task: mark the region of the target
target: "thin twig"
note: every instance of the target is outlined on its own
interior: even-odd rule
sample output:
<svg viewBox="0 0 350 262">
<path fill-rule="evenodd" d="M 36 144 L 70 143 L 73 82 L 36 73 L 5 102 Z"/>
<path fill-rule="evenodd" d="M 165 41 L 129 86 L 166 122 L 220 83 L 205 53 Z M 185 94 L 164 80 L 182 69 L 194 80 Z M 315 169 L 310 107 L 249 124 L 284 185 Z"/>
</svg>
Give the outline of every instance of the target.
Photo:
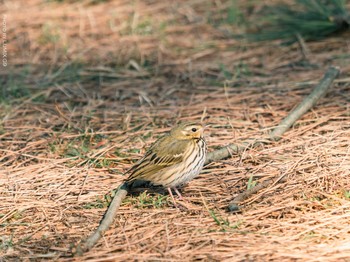
<svg viewBox="0 0 350 262">
<path fill-rule="evenodd" d="M 232 212 L 237 211 L 240 209 L 239 204 L 240 203 L 248 198 L 252 195 L 256 193 L 260 190 L 267 187 L 269 185 L 273 182 L 273 179 L 268 179 L 257 185 L 237 195 L 229 204 L 228 209 Z"/>
<path fill-rule="evenodd" d="M 81 241 L 81 242 L 76 248 L 75 254 L 80 255 L 89 250 L 96 244 L 113 222 L 120 205 L 122 201 L 126 196 L 128 192 L 128 188 L 126 184 L 124 182 L 118 189 L 109 206 L 97 229 L 85 240 Z"/>
<path fill-rule="evenodd" d="M 231 144 L 229 145 L 208 153 L 206 161 L 206 165 L 211 162 L 229 158 L 233 153 L 237 153 L 241 152 L 248 147 L 256 147 L 260 145 L 265 143 L 270 140 L 276 141 L 279 140 L 284 133 L 306 112 L 313 107 L 316 103 L 326 92 L 340 72 L 338 68 L 330 67 L 326 72 L 323 78 L 311 93 L 301 102 L 297 108 L 296 108 L 272 131 L 268 140 L 259 140 L 252 143 L 244 143 L 240 145 Z"/>
<path fill-rule="evenodd" d="M 235 144 L 230 144 L 224 147 L 218 149 L 214 151 L 208 153 L 206 159 L 205 164 L 208 164 L 212 162 L 221 160 L 226 159 L 230 157 L 234 154 L 237 154 L 247 149 L 251 148 L 255 148 L 268 142 L 269 141 L 265 139 L 261 139 L 259 140 L 255 140 L 251 142 L 244 142 L 239 145 Z"/>
<path fill-rule="evenodd" d="M 229 157 L 232 156 L 232 153 L 236 153 L 237 154 L 240 152 L 248 145 L 246 144 L 240 146 L 233 144 L 229 144 L 229 145 L 216 150 L 208 153 L 205 164 L 216 161 L 224 159 Z"/>
<path fill-rule="evenodd" d="M 279 140 L 284 133 L 305 113 L 313 107 L 317 102 L 320 98 L 324 96 L 336 77 L 339 75 L 340 71 L 339 69 L 334 67 L 330 67 L 326 72 L 323 78 L 310 94 L 306 98 L 284 119 L 282 121 L 270 134 L 270 139 L 275 141 Z"/>
<path fill-rule="evenodd" d="M 274 141 L 278 141 L 281 137 L 300 117 L 314 106 L 320 98 L 324 96 L 336 77 L 339 75 L 340 71 L 339 69 L 334 67 L 330 67 L 326 72 L 323 78 L 319 83 L 307 97 L 293 110 L 289 114 L 270 134 L 269 140 Z M 275 179 L 269 179 L 254 187 L 244 192 L 239 194 L 229 203 L 228 208 L 231 211 L 235 211 L 239 210 L 239 203 L 243 201 L 260 190 L 269 186 Z M 276 182 L 286 181 L 284 180 L 278 179 Z M 216 154 L 213 154 L 212 158 L 215 158 Z M 223 154 L 220 156 L 224 156 Z M 226 157 L 229 155 L 225 155 Z"/>
</svg>

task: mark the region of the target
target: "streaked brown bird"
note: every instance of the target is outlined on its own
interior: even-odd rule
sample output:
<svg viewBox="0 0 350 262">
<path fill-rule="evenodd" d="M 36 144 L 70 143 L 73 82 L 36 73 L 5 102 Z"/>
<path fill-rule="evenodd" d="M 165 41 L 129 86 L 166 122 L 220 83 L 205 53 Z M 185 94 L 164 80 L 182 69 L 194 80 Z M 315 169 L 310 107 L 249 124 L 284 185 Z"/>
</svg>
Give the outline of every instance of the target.
<svg viewBox="0 0 350 262">
<path fill-rule="evenodd" d="M 160 185 L 168 189 L 168 190 L 176 207 L 176 204 L 171 189 L 174 189 L 181 199 L 182 197 L 177 187 L 184 185 L 198 175 L 202 169 L 206 158 L 206 143 L 203 137 L 204 126 L 197 123 L 184 123 L 175 127 L 167 134 L 156 141 L 148 150 L 145 154 L 129 171 L 130 175 L 126 182 L 130 186 L 135 180 L 147 181 L 154 185 Z"/>
</svg>

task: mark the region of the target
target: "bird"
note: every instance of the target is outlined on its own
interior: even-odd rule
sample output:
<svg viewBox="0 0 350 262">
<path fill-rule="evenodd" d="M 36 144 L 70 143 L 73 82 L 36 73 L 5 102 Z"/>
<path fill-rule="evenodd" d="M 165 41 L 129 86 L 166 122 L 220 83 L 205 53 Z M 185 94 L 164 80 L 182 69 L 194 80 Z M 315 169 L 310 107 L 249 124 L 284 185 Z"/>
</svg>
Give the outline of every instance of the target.
<svg viewBox="0 0 350 262">
<path fill-rule="evenodd" d="M 203 135 L 205 127 L 199 123 L 186 122 L 173 127 L 170 132 L 164 135 L 151 145 L 142 158 L 138 161 L 126 172 L 131 174 L 124 182 L 130 187 L 136 181 L 146 181 L 155 186 L 161 186 L 167 189 L 176 208 L 176 203 L 172 192 L 172 188 L 181 199 L 183 199 L 178 189 L 190 181 L 198 175 L 204 166 L 207 152 L 207 147 Z"/>
<path fill-rule="evenodd" d="M 129 175 L 119 187 L 96 231 L 78 245 L 76 253 L 80 254 L 92 248 L 102 236 L 112 223 L 115 217 L 122 200 L 127 194 L 136 181 L 147 181 L 154 185 L 159 185 L 167 188 L 174 204 L 177 208 L 176 202 L 172 193 L 173 188 L 182 200 L 182 196 L 176 187 L 182 186 L 191 180 L 199 174 L 203 167 L 206 159 L 207 149 L 203 134 L 205 128 L 202 124 L 194 123 L 182 123 L 173 128 L 166 134 L 151 145 L 142 158 L 133 165 L 125 174 L 130 173 Z"/>
</svg>

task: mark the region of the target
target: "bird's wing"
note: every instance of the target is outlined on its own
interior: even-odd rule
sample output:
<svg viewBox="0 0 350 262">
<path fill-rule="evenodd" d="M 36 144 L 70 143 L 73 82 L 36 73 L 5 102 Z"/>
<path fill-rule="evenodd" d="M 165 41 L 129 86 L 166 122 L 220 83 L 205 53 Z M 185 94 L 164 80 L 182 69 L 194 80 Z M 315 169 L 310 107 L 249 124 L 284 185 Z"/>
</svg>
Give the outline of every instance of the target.
<svg viewBox="0 0 350 262">
<path fill-rule="evenodd" d="M 182 162 L 186 148 L 186 141 L 182 141 L 170 139 L 168 135 L 156 141 L 146 153 L 143 158 L 138 161 L 129 171 L 130 175 L 127 181 L 140 180 L 146 180 L 147 182 L 147 177 L 166 168 L 177 164 Z"/>
</svg>

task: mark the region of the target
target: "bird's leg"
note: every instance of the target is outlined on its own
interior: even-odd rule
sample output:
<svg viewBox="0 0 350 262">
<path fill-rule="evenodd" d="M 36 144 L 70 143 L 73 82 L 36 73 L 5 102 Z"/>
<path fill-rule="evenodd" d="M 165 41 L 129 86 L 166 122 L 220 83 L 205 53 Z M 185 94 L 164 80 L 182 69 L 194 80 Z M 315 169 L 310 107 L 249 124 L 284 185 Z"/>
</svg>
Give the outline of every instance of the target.
<svg viewBox="0 0 350 262">
<path fill-rule="evenodd" d="M 189 201 L 182 197 L 182 196 L 178 189 L 175 187 L 173 188 L 176 193 L 181 201 L 182 202 L 179 202 L 182 206 L 189 210 L 191 210 L 195 209 Z"/>
<path fill-rule="evenodd" d="M 191 206 L 191 204 L 183 198 L 181 194 L 178 189 L 174 187 L 175 188 L 173 188 L 176 193 L 181 201 L 182 202 L 179 202 L 181 205 L 182 206 L 186 209 L 194 209 Z M 178 209 L 180 208 L 178 207 L 173 194 L 171 188 L 167 188 L 169 193 L 171 197 L 175 207 Z"/>
<path fill-rule="evenodd" d="M 184 201 L 184 200 L 180 192 L 179 191 L 175 186 L 174 189 L 174 190 L 179 197 L 180 200 Z"/>
<path fill-rule="evenodd" d="M 176 208 L 178 208 L 175 200 L 171 189 L 169 186 L 167 189 L 172 199 L 173 203 Z"/>
</svg>

